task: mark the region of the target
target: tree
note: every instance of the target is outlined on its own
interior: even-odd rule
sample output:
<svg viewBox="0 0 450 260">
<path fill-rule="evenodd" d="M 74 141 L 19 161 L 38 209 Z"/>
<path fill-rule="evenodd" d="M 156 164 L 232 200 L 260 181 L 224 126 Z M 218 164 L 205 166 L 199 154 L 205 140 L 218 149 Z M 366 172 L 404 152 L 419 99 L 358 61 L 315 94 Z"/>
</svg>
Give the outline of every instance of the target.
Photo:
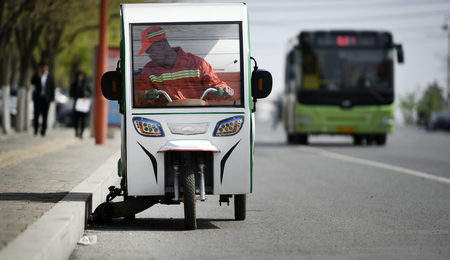
<svg viewBox="0 0 450 260">
<path fill-rule="evenodd" d="M 0 83 L 3 88 L 8 88 L 8 91 L 3 91 L 4 97 L 8 97 L 9 91 L 9 82 L 16 81 L 19 87 L 18 92 L 18 116 L 16 126 L 17 131 L 26 130 L 29 122 L 27 115 L 30 90 L 30 82 L 33 69 L 36 69 L 38 63 L 44 61 L 50 65 L 50 70 L 54 72 L 57 85 L 68 88 L 71 76 L 76 70 L 82 69 L 89 75 L 93 75 L 94 50 L 98 40 L 99 0 L 81 0 L 77 1 L 57 0 L 0 0 Z M 118 46 L 120 39 L 119 3 L 132 1 L 109 0 L 109 5 L 116 8 L 109 8 L 110 24 L 109 43 Z M 2 122 L 3 128 L 9 126 L 9 122 Z"/>
<path fill-rule="evenodd" d="M 411 92 L 406 94 L 406 96 L 400 98 L 400 109 L 404 120 L 407 125 L 412 125 L 415 123 L 415 119 L 417 104 L 417 92 Z"/>
<path fill-rule="evenodd" d="M 436 81 L 429 84 L 427 88 L 423 94 L 417 105 L 417 121 L 418 125 L 426 126 L 429 120 L 432 113 L 444 109 L 445 101 L 443 95 L 442 90 L 439 86 Z"/>
<path fill-rule="evenodd" d="M 13 41 L 14 32 L 19 22 L 25 14 L 31 10 L 33 5 L 32 1 L 22 0 L 23 1 L 7 0 L 2 0 L 0 3 L 0 77 L 0 85 L 2 89 L 2 114 L 1 116 L 2 120 L 1 125 L 4 132 L 9 133 L 11 126 L 9 118 L 10 116 L 9 104 L 10 100 L 10 85 L 13 78 L 12 76 L 14 73 L 13 68 L 16 63 L 14 61 L 14 48 Z"/>
</svg>

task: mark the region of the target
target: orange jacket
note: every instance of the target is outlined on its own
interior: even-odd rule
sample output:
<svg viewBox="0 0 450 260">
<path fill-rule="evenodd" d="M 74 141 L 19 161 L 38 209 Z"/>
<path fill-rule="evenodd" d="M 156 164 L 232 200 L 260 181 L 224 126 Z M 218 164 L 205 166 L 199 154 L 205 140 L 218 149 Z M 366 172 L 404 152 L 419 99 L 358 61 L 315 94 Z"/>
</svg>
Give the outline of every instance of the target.
<svg viewBox="0 0 450 260">
<path fill-rule="evenodd" d="M 190 53 L 186 53 L 180 47 L 174 48 L 177 52 L 177 57 L 174 65 L 171 69 L 160 65 L 152 61 L 148 62 L 144 67 L 141 74 L 135 79 L 135 103 L 137 106 L 158 105 L 166 104 L 167 100 L 162 95 L 156 100 L 143 100 L 138 98 L 138 93 L 148 90 L 155 89 L 166 91 L 173 100 L 182 99 L 199 99 L 206 89 L 212 87 L 226 87 L 226 83 L 220 80 L 211 66 L 205 60 Z M 213 98 L 211 93 L 208 97 Z"/>
</svg>

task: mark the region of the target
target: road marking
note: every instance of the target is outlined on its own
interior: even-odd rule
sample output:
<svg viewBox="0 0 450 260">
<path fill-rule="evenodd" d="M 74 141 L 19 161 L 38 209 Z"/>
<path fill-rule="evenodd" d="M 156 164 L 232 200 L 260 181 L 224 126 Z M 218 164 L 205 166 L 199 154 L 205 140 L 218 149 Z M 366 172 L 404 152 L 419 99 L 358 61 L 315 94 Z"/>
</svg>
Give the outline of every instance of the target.
<svg viewBox="0 0 450 260">
<path fill-rule="evenodd" d="M 322 155 L 329 158 L 350 162 L 362 165 L 370 166 L 395 171 L 401 173 L 410 175 L 426 179 L 443 183 L 450 184 L 450 179 L 444 177 L 438 176 L 431 174 L 402 167 L 388 164 L 359 158 L 327 151 L 318 148 L 308 147 L 303 147 L 308 150 L 313 151 Z"/>
<path fill-rule="evenodd" d="M 68 146 L 73 144 L 78 141 L 74 138 L 56 138 L 49 141 L 23 149 L 17 150 L 12 150 L 0 153 L 0 169 L 3 168 L 13 166 L 18 164 L 26 160 L 32 159 L 43 155 L 52 152 L 63 149 Z"/>
</svg>

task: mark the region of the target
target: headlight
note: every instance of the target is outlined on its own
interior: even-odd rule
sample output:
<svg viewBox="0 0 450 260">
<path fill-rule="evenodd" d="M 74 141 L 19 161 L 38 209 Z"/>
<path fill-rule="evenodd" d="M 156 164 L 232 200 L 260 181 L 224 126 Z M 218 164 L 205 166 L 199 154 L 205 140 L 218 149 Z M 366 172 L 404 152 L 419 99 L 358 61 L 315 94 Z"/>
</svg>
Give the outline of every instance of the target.
<svg viewBox="0 0 450 260">
<path fill-rule="evenodd" d="M 234 135 L 239 132 L 242 127 L 244 121 L 244 117 L 242 116 L 237 116 L 229 118 L 218 122 L 215 128 L 213 135 L 216 136 L 230 136 Z"/>
<path fill-rule="evenodd" d="M 133 124 L 135 127 L 136 131 L 140 134 L 144 136 L 159 137 L 165 136 L 161 126 L 158 122 L 151 120 L 139 117 L 134 117 L 133 120 Z"/>
<path fill-rule="evenodd" d="M 382 124 L 393 124 L 394 122 L 394 118 L 390 116 L 383 116 L 381 120 Z"/>
<path fill-rule="evenodd" d="M 391 127 L 394 123 L 394 118 L 390 116 L 385 116 L 381 118 L 381 126 L 382 128 Z"/>
</svg>

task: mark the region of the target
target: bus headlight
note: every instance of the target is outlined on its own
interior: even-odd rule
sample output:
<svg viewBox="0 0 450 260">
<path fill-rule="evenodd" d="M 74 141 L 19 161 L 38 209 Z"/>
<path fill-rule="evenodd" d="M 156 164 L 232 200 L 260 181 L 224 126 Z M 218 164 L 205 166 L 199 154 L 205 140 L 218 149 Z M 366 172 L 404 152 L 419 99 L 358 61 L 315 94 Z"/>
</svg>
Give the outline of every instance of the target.
<svg viewBox="0 0 450 260">
<path fill-rule="evenodd" d="M 156 137 L 160 137 L 164 136 L 164 133 L 161 126 L 158 122 L 151 120 L 139 117 L 134 117 L 133 120 L 133 124 L 135 128 L 138 133 L 144 136 Z"/>
<path fill-rule="evenodd" d="M 230 136 L 234 135 L 239 132 L 242 127 L 244 121 L 244 117 L 242 116 L 237 116 L 229 118 L 218 122 L 216 126 L 214 131 L 213 136 Z"/>
<path fill-rule="evenodd" d="M 311 117 L 306 115 L 300 115 L 302 116 L 298 116 L 298 118 L 297 118 L 300 123 L 309 123 L 311 121 Z"/>
<path fill-rule="evenodd" d="M 382 116 L 381 122 L 381 126 L 384 127 L 389 127 L 393 125 L 394 123 L 394 118 L 391 116 L 384 116 L 383 118 Z"/>
</svg>

